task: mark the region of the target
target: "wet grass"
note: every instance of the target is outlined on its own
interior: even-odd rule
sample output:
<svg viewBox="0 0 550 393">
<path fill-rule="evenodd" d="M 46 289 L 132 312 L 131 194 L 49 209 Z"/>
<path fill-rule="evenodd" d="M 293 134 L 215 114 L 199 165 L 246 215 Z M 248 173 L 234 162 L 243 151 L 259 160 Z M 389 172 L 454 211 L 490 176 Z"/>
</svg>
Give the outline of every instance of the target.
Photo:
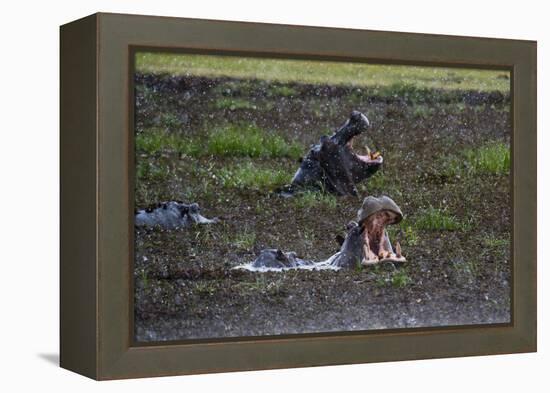
<svg viewBox="0 0 550 393">
<path fill-rule="evenodd" d="M 497 237 L 493 234 L 487 234 L 483 239 L 483 243 L 486 247 L 495 248 L 508 247 L 510 244 L 510 239 Z"/>
<path fill-rule="evenodd" d="M 294 197 L 293 201 L 295 206 L 300 209 L 323 208 L 333 209 L 337 208 L 337 199 L 334 195 L 321 192 L 315 192 L 311 191 L 301 193 Z"/>
<path fill-rule="evenodd" d="M 269 134 L 256 126 L 248 124 L 242 124 L 240 125 L 232 125 L 215 130 L 210 134 L 206 149 L 209 154 L 221 156 L 267 157 L 272 158 L 282 157 L 299 158 L 303 153 L 304 147 L 295 142 L 289 143 L 279 136 L 274 134 Z"/>
<path fill-rule="evenodd" d="M 403 288 L 411 284 L 412 283 L 412 279 L 404 268 L 393 273 L 390 280 L 392 285 L 393 286 L 397 288 Z"/>
<path fill-rule="evenodd" d="M 361 188 L 364 188 L 363 192 L 368 189 L 375 190 L 379 190 L 381 191 L 386 189 L 390 182 L 391 184 L 391 180 L 384 172 L 380 171 L 376 173 L 371 177 L 370 177 L 366 183 L 360 185 Z"/>
<path fill-rule="evenodd" d="M 238 233 L 233 240 L 232 243 L 234 246 L 240 249 L 246 250 L 250 250 L 254 246 L 256 239 L 256 235 L 254 232 L 250 231 L 243 231 L 245 232 Z"/>
<path fill-rule="evenodd" d="M 492 142 L 482 146 L 472 149 L 467 149 L 456 156 L 449 158 L 442 159 L 443 165 L 443 173 L 447 176 L 474 176 L 490 174 L 491 175 L 508 175 L 510 172 L 510 149 L 507 144 L 500 142 Z"/>
<path fill-rule="evenodd" d="M 152 128 L 135 136 L 135 147 L 137 152 L 149 154 L 157 154 L 163 152 L 175 152 L 192 156 L 198 156 L 204 153 L 200 144 L 192 139 L 158 128 Z"/>
<path fill-rule="evenodd" d="M 270 59 L 207 55 L 190 55 L 163 53 L 137 53 L 136 58 L 136 71 L 146 73 L 166 73 L 174 75 L 188 74 L 212 77 L 227 77 L 251 79 L 262 79 L 270 81 L 341 85 L 364 86 L 377 86 L 381 89 L 389 89 L 383 94 L 399 94 L 411 92 L 411 88 L 444 89 L 472 89 L 484 91 L 497 91 L 508 92 L 510 87 L 509 72 L 500 71 L 435 67 L 427 67 L 375 65 L 371 64 L 322 61 Z M 292 94 L 288 91 L 281 90 L 280 95 Z"/>
<path fill-rule="evenodd" d="M 390 239 L 395 239 L 399 241 L 402 246 L 417 246 L 420 241 L 420 235 L 416 227 L 409 220 L 405 218 L 398 226 L 390 226 L 386 228 L 388 232 Z"/>
<path fill-rule="evenodd" d="M 456 216 L 450 214 L 444 209 L 430 207 L 419 212 L 415 217 L 414 224 L 415 228 L 424 230 L 435 231 L 449 231 L 466 230 L 470 228 L 469 223 L 460 221 Z"/>
<path fill-rule="evenodd" d="M 244 99 L 232 98 L 223 97 L 215 101 L 214 106 L 217 109 L 227 109 L 231 110 L 248 109 L 253 109 L 253 110 L 257 109 L 257 105 L 249 101 Z"/>
<path fill-rule="evenodd" d="M 270 87 L 268 92 L 269 96 L 274 96 L 291 97 L 297 94 L 298 92 L 297 90 L 289 86 L 285 85 L 273 85 Z"/>
<path fill-rule="evenodd" d="M 412 114 L 415 119 L 427 119 L 433 115 L 435 111 L 434 108 L 427 105 L 422 104 L 420 105 L 416 105 L 412 107 Z"/>
<path fill-rule="evenodd" d="M 138 161 L 136 164 L 136 175 L 138 182 L 144 182 L 154 183 L 165 182 L 169 180 L 171 176 L 170 170 L 167 166 L 163 166 L 151 161 Z"/>
<path fill-rule="evenodd" d="M 217 175 L 222 186 L 226 188 L 247 189 L 265 191 L 272 191 L 288 183 L 291 178 L 291 174 L 279 169 L 262 168 L 249 162 L 231 167 L 222 168 Z"/>
<path fill-rule="evenodd" d="M 243 156 L 256 158 L 261 157 L 276 158 L 280 157 L 299 158 L 303 153 L 305 147 L 295 142 L 290 143 L 278 135 L 269 133 L 256 126 L 249 124 L 240 124 L 217 127 L 208 132 L 206 141 L 200 141 L 184 135 L 171 132 L 158 128 L 152 128 L 135 136 L 135 145 L 137 153 L 154 154 L 165 152 L 175 152 L 195 157 L 208 155 L 221 156 Z"/>
</svg>

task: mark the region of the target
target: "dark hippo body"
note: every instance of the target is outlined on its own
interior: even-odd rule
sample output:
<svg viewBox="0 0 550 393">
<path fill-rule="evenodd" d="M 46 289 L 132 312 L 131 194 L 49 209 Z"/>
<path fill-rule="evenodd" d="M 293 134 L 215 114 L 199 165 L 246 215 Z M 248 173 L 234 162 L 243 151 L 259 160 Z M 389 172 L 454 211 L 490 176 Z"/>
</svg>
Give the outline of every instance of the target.
<svg viewBox="0 0 550 393">
<path fill-rule="evenodd" d="M 369 126 L 369 122 L 366 116 L 360 112 L 354 110 L 347 121 L 331 136 L 322 136 L 319 143 L 313 146 L 301 163 L 300 167 L 295 174 L 287 191 L 287 195 L 299 189 L 321 189 L 339 195 L 357 195 L 356 184 L 371 176 L 378 171 L 383 161 L 382 156 L 372 157 L 369 152 L 365 155 L 357 155 L 352 148 L 353 138 L 365 131 Z"/>
<path fill-rule="evenodd" d="M 209 219 L 201 215 L 198 203 L 187 204 L 175 201 L 170 201 L 161 203 L 154 208 L 138 210 L 135 215 L 135 226 L 140 227 L 153 227 L 157 226 L 166 229 L 172 229 L 189 226 L 193 224 L 209 224 L 218 222 L 218 218 Z"/>
<path fill-rule="evenodd" d="M 341 268 L 352 268 L 359 265 L 362 259 L 362 236 L 363 228 L 353 221 L 348 225 L 349 231 L 339 251 L 328 259 L 324 261 L 317 262 L 298 258 L 295 252 L 284 252 L 278 249 L 265 249 L 261 251 L 259 256 L 250 264 L 241 266 L 243 268 L 250 270 L 265 271 L 276 270 L 299 269 L 332 269 L 337 270 Z"/>
</svg>

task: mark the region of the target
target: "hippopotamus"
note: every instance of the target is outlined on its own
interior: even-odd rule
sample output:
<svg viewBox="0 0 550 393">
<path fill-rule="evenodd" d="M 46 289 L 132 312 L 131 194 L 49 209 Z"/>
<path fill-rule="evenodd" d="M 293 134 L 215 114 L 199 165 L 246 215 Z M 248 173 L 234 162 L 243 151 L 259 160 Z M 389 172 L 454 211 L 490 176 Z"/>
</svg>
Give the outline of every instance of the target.
<svg viewBox="0 0 550 393">
<path fill-rule="evenodd" d="M 283 195 L 290 196 L 294 191 L 306 189 L 321 189 L 337 195 L 357 195 L 356 184 L 368 178 L 377 172 L 382 166 L 383 158 L 379 152 L 372 153 L 368 147 L 365 155 L 356 154 L 353 149 L 353 142 L 354 138 L 364 132 L 370 125 L 369 121 L 365 115 L 358 111 L 353 111 L 350 116 L 340 128 L 331 136 L 322 136 L 318 144 L 312 146 L 306 156 L 302 159 L 301 164 L 293 178 L 290 185 L 285 188 Z"/>
<path fill-rule="evenodd" d="M 338 254 L 333 263 L 340 267 L 349 267 L 356 266 L 359 260 L 362 265 L 372 265 L 384 262 L 402 263 L 407 261 L 402 254 L 399 242 L 396 242 L 395 250 L 393 247 L 386 229 L 386 225 L 391 225 L 399 223 L 403 219 L 403 214 L 398 206 L 390 197 L 386 196 L 377 197 L 367 196 L 364 200 L 357 214 L 357 221 L 348 224 L 349 230 Z"/>
<path fill-rule="evenodd" d="M 347 226 L 347 234 L 340 247 L 339 251 L 324 261 L 317 262 L 298 258 L 294 252 L 284 252 L 278 249 L 265 249 L 261 251 L 259 256 L 251 263 L 239 266 L 237 268 L 255 271 L 285 270 L 292 269 L 329 269 L 354 268 L 361 265 L 365 266 L 388 262 L 400 264 L 406 262 L 406 258 L 402 255 L 400 246 L 397 241 L 394 249 L 391 243 L 385 226 L 399 223 L 403 219 L 403 214 L 397 204 L 388 196 L 377 197 L 369 196 L 364 199 L 361 207 L 358 211 L 356 221 L 351 221 Z"/>
<path fill-rule="evenodd" d="M 135 226 L 140 227 L 160 227 L 164 229 L 174 229 L 189 226 L 193 224 L 209 224 L 219 222 L 218 218 L 209 219 L 201 215 L 199 205 L 196 203 L 187 204 L 177 201 L 160 202 L 156 207 L 138 210 L 135 214 Z"/>
</svg>

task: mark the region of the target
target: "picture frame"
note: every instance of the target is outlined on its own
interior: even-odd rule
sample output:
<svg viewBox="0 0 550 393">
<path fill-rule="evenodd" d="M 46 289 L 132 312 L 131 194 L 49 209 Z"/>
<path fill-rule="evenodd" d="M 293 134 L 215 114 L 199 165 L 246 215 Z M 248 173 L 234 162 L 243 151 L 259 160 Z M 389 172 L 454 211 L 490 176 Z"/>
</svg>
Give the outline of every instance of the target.
<svg viewBox="0 0 550 393">
<path fill-rule="evenodd" d="M 206 20 L 165 17 L 98 13 L 62 26 L 60 30 L 61 159 L 60 354 L 61 367 L 98 380 L 391 361 L 528 352 L 536 351 L 537 328 L 536 289 L 536 205 L 537 181 L 536 150 L 536 42 L 531 41 L 466 37 Z M 182 341 L 174 343 L 135 343 L 132 335 L 133 311 L 132 305 L 133 195 L 133 94 L 130 88 L 133 75 L 132 54 L 142 48 L 186 53 L 250 55 L 261 57 L 365 62 L 369 63 L 505 69 L 511 72 L 512 162 L 512 279 L 511 324 L 400 329 Z"/>
</svg>

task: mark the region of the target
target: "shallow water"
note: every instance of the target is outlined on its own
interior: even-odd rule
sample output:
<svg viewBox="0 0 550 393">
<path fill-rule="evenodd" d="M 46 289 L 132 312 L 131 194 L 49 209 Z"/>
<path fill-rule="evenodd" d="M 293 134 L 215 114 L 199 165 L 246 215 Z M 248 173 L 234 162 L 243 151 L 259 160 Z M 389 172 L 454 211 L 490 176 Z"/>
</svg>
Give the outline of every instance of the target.
<svg viewBox="0 0 550 393">
<path fill-rule="evenodd" d="M 270 267 L 262 266 L 260 267 L 254 266 L 254 260 L 252 262 L 234 267 L 233 269 L 237 269 L 246 270 L 252 272 L 282 272 L 296 270 L 330 270 L 337 271 L 341 269 L 341 267 L 332 265 L 333 260 L 341 253 L 338 252 L 326 260 L 318 262 L 313 262 L 305 264 L 289 267 Z"/>
</svg>

